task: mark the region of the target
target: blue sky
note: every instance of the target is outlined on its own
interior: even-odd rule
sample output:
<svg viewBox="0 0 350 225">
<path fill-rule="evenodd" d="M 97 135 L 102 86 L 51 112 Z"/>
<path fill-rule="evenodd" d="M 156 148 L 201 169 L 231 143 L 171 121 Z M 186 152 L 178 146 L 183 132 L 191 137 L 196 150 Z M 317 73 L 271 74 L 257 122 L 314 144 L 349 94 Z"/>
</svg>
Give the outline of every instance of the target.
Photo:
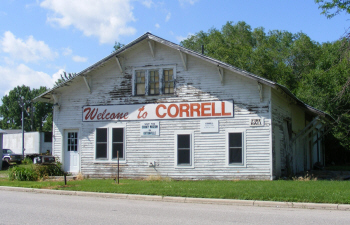
<svg viewBox="0 0 350 225">
<path fill-rule="evenodd" d="M 349 15 L 342 14 L 331 19 L 326 18 L 313 0 L 160 0 L 17 0 L 1 0 L 0 5 L 0 99 L 16 86 L 24 84 L 33 88 L 44 86 L 51 88 L 60 75 L 64 71 L 77 73 L 98 61 L 112 52 L 115 40 L 126 45 L 143 34 L 149 32 L 173 42 L 178 43 L 189 35 L 194 34 L 201 30 L 206 31 L 214 27 L 219 29 L 228 21 L 244 21 L 253 28 L 264 27 L 266 32 L 273 30 L 285 30 L 293 33 L 304 32 L 317 42 L 331 42 L 336 40 L 344 34 L 350 25 Z"/>
</svg>

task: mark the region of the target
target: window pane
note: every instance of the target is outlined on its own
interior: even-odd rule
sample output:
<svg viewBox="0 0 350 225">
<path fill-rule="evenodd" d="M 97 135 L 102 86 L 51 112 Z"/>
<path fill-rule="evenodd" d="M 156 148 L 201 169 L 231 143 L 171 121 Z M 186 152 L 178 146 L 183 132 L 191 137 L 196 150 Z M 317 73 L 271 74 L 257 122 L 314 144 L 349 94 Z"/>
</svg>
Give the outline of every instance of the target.
<svg viewBox="0 0 350 225">
<path fill-rule="evenodd" d="M 233 148 L 228 151 L 230 151 L 229 154 L 229 163 L 242 163 L 242 148 Z"/>
<path fill-rule="evenodd" d="M 179 150 L 178 153 L 178 164 L 190 164 L 190 150 Z"/>
<path fill-rule="evenodd" d="M 191 164 L 191 138 L 190 134 L 181 134 L 177 136 L 177 148 L 178 146 L 177 153 L 177 164 Z"/>
<path fill-rule="evenodd" d="M 107 143 L 96 143 L 96 158 L 99 159 L 106 159 L 107 157 Z"/>
<path fill-rule="evenodd" d="M 190 148 L 190 135 L 188 134 L 189 135 L 185 134 L 187 135 L 178 135 L 178 149 L 185 148 Z"/>
<path fill-rule="evenodd" d="M 117 159 L 117 153 L 119 150 L 119 157 L 120 159 L 123 158 L 123 143 L 113 143 L 112 148 L 112 157 L 113 159 Z"/>
<path fill-rule="evenodd" d="M 124 137 L 123 134 L 123 128 L 114 128 L 112 129 L 113 135 L 112 133 L 113 137 L 113 142 L 123 142 Z"/>
<path fill-rule="evenodd" d="M 242 133 L 229 133 L 229 147 L 242 147 Z"/>
<path fill-rule="evenodd" d="M 138 92 L 135 94 L 140 95 L 144 95 L 145 93 L 145 84 L 137 84 L 137 88 L 136 92 Z"/>
<path fill-rule="evenodd" d="M 107 142 L 107 128 L 97 128 L 96 131 L 96 142 Z"/>
</svg>

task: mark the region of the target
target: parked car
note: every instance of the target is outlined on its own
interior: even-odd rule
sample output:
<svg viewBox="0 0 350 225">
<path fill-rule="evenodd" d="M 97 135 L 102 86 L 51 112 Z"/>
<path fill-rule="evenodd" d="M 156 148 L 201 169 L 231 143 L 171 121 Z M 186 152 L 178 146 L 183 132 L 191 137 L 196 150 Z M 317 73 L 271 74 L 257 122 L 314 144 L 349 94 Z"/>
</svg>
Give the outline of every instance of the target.
<svg viewBox="0 0 350 225">
<path fill-rule="evenodd" d="M 2 160 L 8 162 L 8 163 L 12 162 L 16 162 L 17 164 L 21 163 L 22 157 L 23 156 L 19 154 L 15 154 L 12 150 L 8 149 L 3 149 L 3 155 Z"/>
</svg>

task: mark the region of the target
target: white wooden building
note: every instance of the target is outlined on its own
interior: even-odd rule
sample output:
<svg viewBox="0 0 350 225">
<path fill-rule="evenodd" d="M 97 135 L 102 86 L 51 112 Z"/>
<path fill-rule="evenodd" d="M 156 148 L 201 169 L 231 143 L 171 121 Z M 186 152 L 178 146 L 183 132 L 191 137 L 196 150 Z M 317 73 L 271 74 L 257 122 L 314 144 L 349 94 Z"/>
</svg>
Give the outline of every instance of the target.
<svg viewBox="0 0 350 225">
<path fill-rule="evenodd" d="M 117 152 L 119 152 L 121 176 L 127 178 L 144 178 L 155 175 L 177 179 L 274 179 L 288 174 L 310 169 L 314 163 L 324 161 L 324 150 L 321 142 L 325 124 L 331 120 L 330 116 L 301 102 L 284 87 L 278 84 L 201 54 L 182 47 L 149 33 L 147 33 L 81 72 L 68 81 L 48 91 L 34 100 L 54 102 L 53 141 L 53 154 L 61 160 L 66 171 L 77 173 L 92 177 L 114 177 L 117 172 Z"/>
</svg>

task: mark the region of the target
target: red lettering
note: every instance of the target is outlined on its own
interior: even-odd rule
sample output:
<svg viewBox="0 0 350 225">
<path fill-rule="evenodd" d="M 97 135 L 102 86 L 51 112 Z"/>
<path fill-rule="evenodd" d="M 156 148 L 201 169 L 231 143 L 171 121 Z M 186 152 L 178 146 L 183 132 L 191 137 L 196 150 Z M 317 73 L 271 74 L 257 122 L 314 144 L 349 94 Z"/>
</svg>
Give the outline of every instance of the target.
<svg viewBox="0 0 350 225">
<path fill-rule="evenodd" d="M 166 115 L 166 113 L 164 113 L 161 115 L 160 116 L 159 109 L 161 108 L 166 109 L 166 106 L 162 104 L 161 104 L 157 106 L 156 109 L 156 116 L 159 118 L 164 118 Z"/>
<path fill-rule="evenodd" d="M 180 108 L 179 106 L 180 110 L 180 117 L 183 117 L 183 113 L 187 114 L 186 115 L 185 117 L 189 117 L 189 104 L 180 104 Z"/>
<path fill-rule="evenodd" d="M 105 109 L 102 114 L 101 117 L 102 120 L 106 119 L 104 117 L 104 116 L 107 111 L 106 109 Z"/>
<path fill-rule="evenodd" d="M 191 103 L 190 106 L 190 116 L 193 117 L 194 117 L 194 112 L 196 112 L 198 117 L 200 116 L 200 104 L 198 103 Z"/>
<path fill-rule="evenodd" d="M 203 117 L 207 116 L 211 116 L 211 114 L 209 113 L 205 113 L 208 111 L 210 112 L 210 108 L 209 108 L 205 106 L 209 106 L 212 104 L 208 103 L 202 103 L 201 106 L 201 116 Z"/>
<path fill-rule="evenodd" d="M 112 120 L 115 119 L 116 116 L 115 113 L 111 113 L 110 119 Z"/>
<path fill-rule="evenodd" d="M 111 114 L 109 113 L 107 113 L 105 117 L 106 120 L 110 119 L 108 116 Z"/>
<path fill-rule="evenodd" d="M 88 107 L 84 109 L 84 114 L 87 110 L 88 111 L 85 116 L 85 120 L 90 120 L 88 119 L 93 120 L 94 120 L 95 117 L 98 111 L 98 109 L 94 108 L 91 112 L 91 108 L 89 107 Z M 96 109 L 96 113 L 94 115 L 94 113 Z"/>
<path fill-rule="evenodd" d="M 221 116 L 221 113 L 216 113 L 215 110 L 215 102 L 212 102 L 212 116 Z"/>
<path fill-rule="evenodd" d="M 226 113 L 225 110 L 225 102 L 222 102 L 221 105 L 222 110 L 221 108 L 222 116 L 231 116 L 232 115 L 231 112 Z"/>
<path fill-rule="evenodd" d="M 179 113 L 179 109 L 177 105 L 175 104 L 170 104 L 167 111 L 169 117 L 173 118 L 177 117 Z M 175 114 L 172 114 L 171 111 L 172 108 L 175 108 Z"/>
<path fill-rule="evenodd" d="M 128 119 L 127 115 L 128 117 L 128 113 L 127 111 L 124 115 L 124 118 L 125 120 Z"/>
</svg>

